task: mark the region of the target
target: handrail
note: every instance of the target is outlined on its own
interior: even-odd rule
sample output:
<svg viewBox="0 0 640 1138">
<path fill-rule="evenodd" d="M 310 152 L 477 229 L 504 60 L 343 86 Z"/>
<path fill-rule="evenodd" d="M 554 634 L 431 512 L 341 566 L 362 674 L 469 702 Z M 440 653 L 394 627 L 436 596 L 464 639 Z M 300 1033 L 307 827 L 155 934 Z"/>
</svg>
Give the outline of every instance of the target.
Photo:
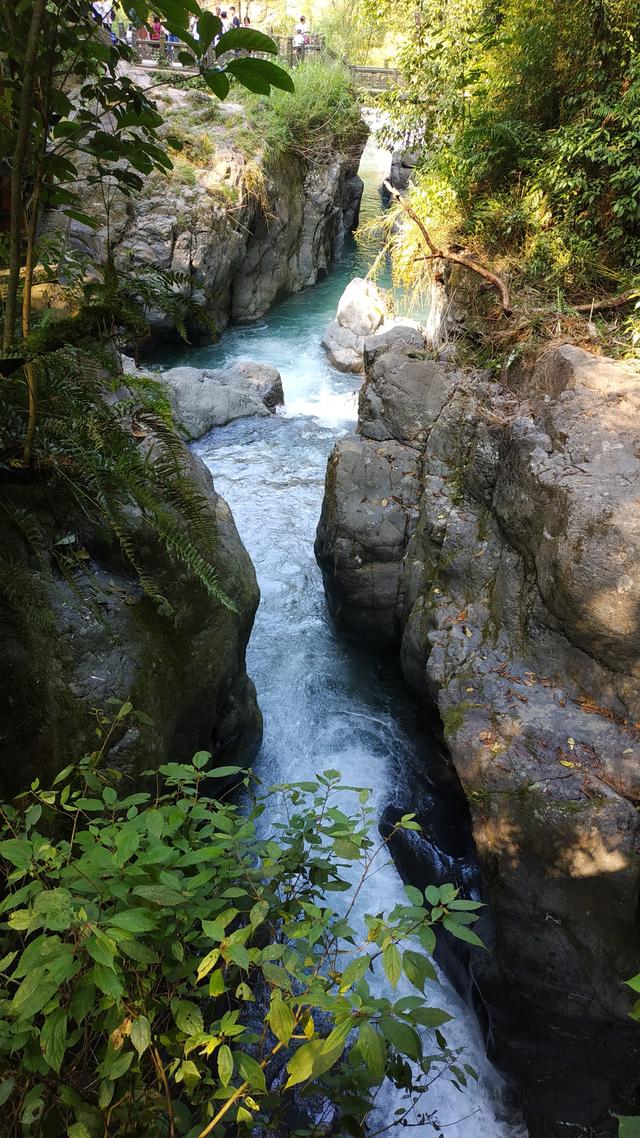
<svg viewBox="0 0 640 1138">
<path fill-rule="evenodd" d="M 354 65 L 343 59 L 331 48 L 327 45 L 324 35 L 312 33 L 309 38 L 309 42 L 299 47 L 293 45 L 294 36 L 281 36 L 268 31 L 278 46 L 278 53 L 291 67 L 317 54 L 323 56 L 348 68 L 356 85 L 371 91 L 383 91 L 397 81 L 399 73 L 396 69 L 361 65 Z M 158 39 L 139 39 L 135 28 L 132 33 L 131 46 L 141 63 L 155 59 L 171 64 L 179 52 L 186 51 L 193 55 L 192 49 L 182 41 L 171 40 L 164 34 Z M 209 48 L 205 58 L 207 65 L 211 66 L 216 63 L 213 48 Z M 119 39 L 126 43 L 125 26 L 121 23 L 119 27 Z M 194 71 L 197 70 L 196 58 L 194 54 Z M 188 73 L 190 68 L 182 68 Z"/>
</svg>

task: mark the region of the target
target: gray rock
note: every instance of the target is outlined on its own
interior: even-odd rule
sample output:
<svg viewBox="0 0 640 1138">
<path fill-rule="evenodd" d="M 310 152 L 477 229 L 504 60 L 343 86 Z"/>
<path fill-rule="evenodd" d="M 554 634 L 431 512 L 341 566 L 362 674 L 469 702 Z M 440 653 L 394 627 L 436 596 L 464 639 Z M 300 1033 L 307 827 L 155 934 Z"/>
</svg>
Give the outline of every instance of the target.
<svg viewBox="0 0 640 1138">
<path fill-rule="evenodd" d="M 623 1087 L 630 1103 L 638 1086 L 638 1038 L 626 1018 L 632 998 L 621 982 L 638 971 L 637 903 L 640 881 L 640 748 L 636 726 L 640 718 L 639 652 L 640 474 L 636 426 L 640 412 L 639 369 L 600 359 L 570 345 L 548 350 L 528 384 L 529 402 L 516 403 L 511 393 L 480 375 L 460 373 L 401 343 L 396 330 L 365 342 L 365 380 L 360 397 L 359 434 L 339 442 L 330 460 L 316 547 L 331 608 L 342 624 L 366 642 L 398 647 L 406 679 L 422 697 L 438 705 L 453 762 L 469 802 L 475 841 L 497 934 L 490 954 L 471 951 L 468 967 L 490 1022 L 493 1058 L 523 1086 L 532 1133 L 551 1134 L 560 1123 L 599 1127 L 615 1108 L 614 1087 Z M 387 493 L 381 456 L 392 444 L 412 453 L 411 493 L 393 492 L 393 527 L 382 528 L 380 496 Z"/>
<path fill-rule="evenodd" d="M 364 371 L 363 346 L 363 338 L 357 336 L 351 329 L 341 326 L 336 319 L 326 329 L 322 339 L 322 343 L 327 353 L 330 363 L 336 368 L 341 371 L 359 374 Z"/>
<path fill-rule="evenodd" d="M 202 369 L 189 366 L 178 367 L 154 374 L 152 378 L 166 385 L 176 422 L 189 440 L 198 439 L 212 429 L 243 417 L 268 415 L 284 402 L 281 376 L 277 369 L 267 364 L 240 359 L 228 368 L 214 369 Z M 131 375 L 133 362 L 125 358 L 126 369 Z M 133 364 L 133 374 L 138 371 Z"/>
<path fill-rule="evenodd" d="M 75 534 L 77 547 L 86 552 L 87 579 L 74 582 L 58 576 L 53 584 L 42 581 L 34 564 L 33 592 L 52 609 L 53 627 L 19 623 L 11 610 L 0 611 L 4 646 L 0 663 L 0 710 L 3 726 L 0 742 L 0 779 L 5 798 L 22 789 L 38 776 L 46 787 L 58 770 L 96 747 L 96 708 L 109 716 L 126 698 L 149 719 L 134 721 L 128 731 L 115 731 L 105 761 L 131 778 L 168 760 L 187 761 L 197 749 L 210 750 L 218 762 L 247 763 L 252 759 L 261 737 L 261 719 L 253 686 L 245 671 L 245 651 L 259 597 L 254 569 L 238 535 L 229 507 L 215 490 L 208 470 L 184 447 L 184 471 L 204 497 L 204 516 L 212 534 L 212 561 L 221 587 L 236 605 L 236 612 L 210 597 L 183 564 L 169 556 L 139 515 L 129 514 L 126 530 L 140 570 L 152 578 L 173 608 L 173 615 L 164 615 L 142 592 L 139 581 L 116 544 L 88 522 L 77 506 L 57 495 L 54 503 L 37 485 L 25 495 L 18 487 L 16 505 L 27 506 L 52 544 L 62 535 Z M 29 553 L 17 538 L 13 526 L 2 525 L 1 541 L 23 565 L 29 565 Z"/>
<path fill-rule="evenodd" d="M 423 348 L 424 342 L 416 322 L 400 318 L 392 318 L 393 301 L 390 295 L 370 281 L 362 278 L 353 278 L 339 300 L 336 318 L 326 329 L 322 341 L 331 363 L 339 370 L 359 374 L 364 371 L 365 339 L 375 333 L 381 334 L 395 327 L 412 328 L 417 332 L 415 343 Z"/>
<path fill-rule="evenodd" d="M 339 300 L 336 319 L 341 326 L 349 329 L 359 337 L 363 337 L 373 334 L 384 321 L 389 312 L 390 302 L 386 294 L 371 281 L 357 277 L 352 279 Z"/>
</svg>

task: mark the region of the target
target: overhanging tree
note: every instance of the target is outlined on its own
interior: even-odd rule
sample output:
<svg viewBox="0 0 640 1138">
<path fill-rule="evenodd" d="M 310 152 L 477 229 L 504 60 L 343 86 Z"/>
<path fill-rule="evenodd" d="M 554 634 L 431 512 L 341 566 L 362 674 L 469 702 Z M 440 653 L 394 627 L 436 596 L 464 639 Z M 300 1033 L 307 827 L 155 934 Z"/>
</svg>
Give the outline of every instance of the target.
<svg viewBox="0 0 640 1138">
<path fill-rule="evenodd" d="M 10 185 L 9 235 L 3 334 L 4 373 L 19 365 L 23 368 L 28 394 L 29 410 L 24 449 L 24 464 L 31 462 L 36 419 L 37 365 L 24 343 L 31 331 L 31 308 L 38 225 L 43 208 L 54 208 L 86 222 L 77 190 L 80 169 L 92 164 L 91 180 L 109 178 L 125 196 L 137 192 L 150 172 L 171 169 L 171 162 L 157 132 L 163 121 L 151 100 L 120 66 L 134 58 L 129 46 L 113 41 L 94 14 L 89 0 L 5 0 L 0 0 L 0 33 L 2 37 L 3 62 L 0 95 L 0 151 L 5 185 Z M 291 75 L 268 59 L 227 55 L 238 50 L 275 54 L 278 48 L 269 37 L 250 29 L 234 29 L 221 36 L 221 23 L 212 13 L 201 10 L 196 0 L 160 0 L 152 9 L 190 51 L 183 59 L 197 65 L 213 94 L 223 99 L 230 88 L 230 77 L 251 90 L 268 94 L 273 86 L 292 91 Z M 133 0 L 129 10 L 139 26 L 149 20 L 150 8 L 143 0 Z M 198 40 L 189 33 L 189 16 L 198 16 Z"/>
</svg>

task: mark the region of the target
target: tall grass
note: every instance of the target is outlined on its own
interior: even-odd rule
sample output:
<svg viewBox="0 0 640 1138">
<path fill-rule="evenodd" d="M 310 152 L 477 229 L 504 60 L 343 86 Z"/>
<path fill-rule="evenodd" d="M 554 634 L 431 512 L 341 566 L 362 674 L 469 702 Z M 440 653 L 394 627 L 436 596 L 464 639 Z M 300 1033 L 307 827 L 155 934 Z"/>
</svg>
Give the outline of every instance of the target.
<svg viewBox="0 0 640 1138">
<path fill-rule="evenodd" d="M 244 93 L 240 96 L 250 115 L 253 128 L 267 164 L 273 164 L 291 158 L 307 161 L 318 159 L 332 152 L 344 152 L 367 133 L 361 116 L 360 107 L 348 71 L 339 64 L 332 65 L 318 61 L 308 61 L 292 70 L 296 91 L 292 94 L 274 89 L 269 99 Z"/>
</svg>

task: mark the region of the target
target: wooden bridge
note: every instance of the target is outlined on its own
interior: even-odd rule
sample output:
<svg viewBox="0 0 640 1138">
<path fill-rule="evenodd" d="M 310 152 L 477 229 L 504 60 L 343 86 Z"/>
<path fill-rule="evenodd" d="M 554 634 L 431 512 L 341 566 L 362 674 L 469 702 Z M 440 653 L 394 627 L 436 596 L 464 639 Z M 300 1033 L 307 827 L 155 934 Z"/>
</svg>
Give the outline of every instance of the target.
<svg viewBox="0 0 640 1138">
<path fill-rule="evenodd" d="M 268 30 L 278 48 L 278 55 L 292 67 L 310 58 L 324 58 L 340 63 L 349 70 L 356 88 L 372 93 L 388 90 L 398 79 L 398 73 L 395 69 L 352 65 L 342 59 L 329 48 L 323 35 L 311 34 L 308 44 L 296 48 L 293 43 L 293 36 L 279 36 Z M 186 44 L 161 36 L 159 40 L 140 40 L 134 29 L 131 38 L 131 45 L 142 65 L 172 69 L 188 75 L 197 74 L 197 69 L 180 65 L 177 61 L 179 52 L 190 50 Z M 125 42 L 125 27 L 119 24 L 119 37 Z M 215 58 L 211 52 L 211 59 L 207 59 L 207 64 L 215 64 Z"/>
</svg>

